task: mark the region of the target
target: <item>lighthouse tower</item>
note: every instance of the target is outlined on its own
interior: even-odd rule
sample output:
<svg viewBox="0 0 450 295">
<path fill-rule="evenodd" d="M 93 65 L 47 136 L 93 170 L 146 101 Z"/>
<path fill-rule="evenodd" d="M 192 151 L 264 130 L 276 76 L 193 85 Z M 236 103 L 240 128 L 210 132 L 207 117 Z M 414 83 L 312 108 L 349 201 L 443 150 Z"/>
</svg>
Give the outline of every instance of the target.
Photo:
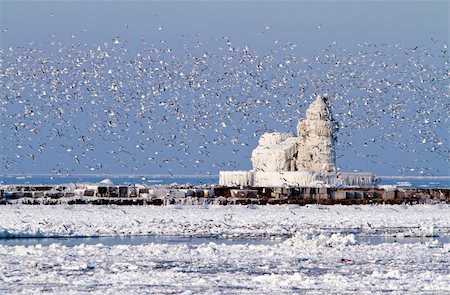
<svg viewBox="0 0 450 295">
<path fill-rule="evenodd" d="M 298 152 L 296 164 L 296 170 L 308 169 L 314 172 L 336 172 L 335 153 L 335 145 L 338 128 L 337 123 L 333 120 L 330 103 L 327 95 L 322 96 L 318 96 L 306 111 L 306 118 L 299 120 L 297 125 L 298 141 Z"/>
</svg>

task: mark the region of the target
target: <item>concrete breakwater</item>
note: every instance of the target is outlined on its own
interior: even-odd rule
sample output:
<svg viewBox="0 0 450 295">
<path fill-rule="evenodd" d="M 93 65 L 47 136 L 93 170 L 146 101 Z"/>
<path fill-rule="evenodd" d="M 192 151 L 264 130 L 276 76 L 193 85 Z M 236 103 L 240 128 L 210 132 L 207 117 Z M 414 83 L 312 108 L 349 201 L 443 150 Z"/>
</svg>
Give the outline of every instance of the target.
<svg viewBox="0 0 450 295">
<path fill-rule="evenodd" d="M 358 204 L 399 204 L 406 203 L 411 204 L 441 202 L 450 203 L 450 189 L 382 188 L 343 188 L 289 187 L 255 187 L 243 188 L 219 186 L 204 186 L 198 187 L 177 185 L 173 186 L 152 186 L 134 185 L 126 186 L 76 185 L 71 184 L 54 186 L 36 185 L 10 185 L 0 187 L 0 204 L 94 204 L 103 205 L 107 204 L 126 205 L 168 205 L 172 204 L 185 205 L 216 204 L 220 205 L 237 204 L 245 205 L 250 204 L 296 204 L 300 205 L 313 204 L 343 204 L 347 205 Z"/>
</svg>

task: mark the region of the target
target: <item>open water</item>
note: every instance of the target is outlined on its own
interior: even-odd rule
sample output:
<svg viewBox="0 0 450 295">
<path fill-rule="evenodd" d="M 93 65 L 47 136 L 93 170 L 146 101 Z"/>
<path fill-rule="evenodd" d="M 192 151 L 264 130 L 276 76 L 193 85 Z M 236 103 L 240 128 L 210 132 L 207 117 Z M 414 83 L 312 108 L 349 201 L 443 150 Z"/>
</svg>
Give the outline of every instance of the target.
<svg viewBox="0 0 450 295">
<path fill-rule="evenodd" d="M 33 238 L 0 238 L 0 245 L 9 246 L 31 246 L 38 245 L 47 246 L 56 243 L 69 247 L 77 246 L 83 244 L 89 245 L 102 244 L 107 246 L 122 245 L 138 245 L 154 243 L 163 244 L 182 244 L 195 245 L 212 242 L 220 244 L 233 245 L 271 245 L 283 242 L 287 238 L 276 238 L 272 239 L 268 238 L 261 239 L 249 238 L 231 239 L 212 237 L 190 237 L 168 236 L 139 235 L 137 236 L 119 236 L 87 237 L 55 237 Z M 429 243 L 435 241 L 442 243 L 450 243 L 450 236 L 428 237 L 400 237 L 378 236 L 356 236 L 355 241 L 360 244 L 376 245 L 386 243 L 397 243 L 401 244 L 412 243 Z"/>
<path fill-rule="evenodd" d="M 217 175 L 205 176 L 203 175 L 199 176 L 195 175 L 187 176 L 129 176 L 93 175 L 61 176 L 56 176 L 46 175 L 40 176 L 24 175 L 22 176 L 0 176 L 0 184 L 28 184 L 32 185 L 41 184 L 53 184 L 76 183 L 88 182 L 89 183 L 98 183 L 107 178 L 111 180 L 116 185 L 139 184 L 153 185 L 183 184 L 201 185 L 206 184 L 217 184 L 219 180 Z M 442 178 L 410 178 L 406 177 L 386 178 L 381 177 L 381 181 L 380 185 L 390 185 L 402 188 L 450 188 L 450 177 Z"/>
<path fill-rule="evenodd" d="M 232 239 L 209 237 L 190 237 L 168 236 L 140 235 L 135 236 L 113 236 L 91 237 L 55 237 L 33 238 L 0 238 L 0 245 L 11 246 L 18 246 L 16 245 L 29 246 L 38 245 L 47 246 L 56 243 L 69 247 L 71 247 L 83 244 L 89 245 L 102 244 L 107 246 L 122 245 L 137 245 L 154 243 L 165 244 L 184 244 L 195 245 L 212 242 L 230 245 L 245 244 L 258 245 L 269 245 L 279 243 L 285 239 L 259 239 L 251 238 Z"/>
</svg>

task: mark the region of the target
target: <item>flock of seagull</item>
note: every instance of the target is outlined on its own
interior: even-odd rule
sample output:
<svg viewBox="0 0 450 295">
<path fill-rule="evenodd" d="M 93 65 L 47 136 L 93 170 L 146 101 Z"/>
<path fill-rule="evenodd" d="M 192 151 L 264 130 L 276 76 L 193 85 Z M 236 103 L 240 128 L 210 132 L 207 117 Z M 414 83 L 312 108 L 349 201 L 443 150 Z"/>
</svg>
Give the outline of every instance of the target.
<svg viewBox="0 0 450 295">
<path fill-rule="evenodd" d="M 272 131 L 294 131 L 297 123 L 316 94 L 329 93 L 333 106 L 333 114 L 340 125 L 337 150 L 338 165 L 346 170 L 373 170 L 377 167 L 392 174 L 412 173 L 418 175 L 432 175 L 446 173 L 441 167 L 448 167 L 449 156 L 448 129 L 449 100 L 447 44 L 431 38 L 428 44 L 411 47 L 394 44 L 360 43 L 351 48 L 342 48 L 335 42 L 311 55 L 302 55 L 302 44 L 274 42 L 271 51 L 259 52 L 248 45 L 236 45 L 227 37 L 218 38 L 211 47 L 206 40 L 192 45 L 169 46 L 164 42 L 154 45 L 143 42 L 139 50 L 118 36 L 100 44 L 64 43 L 53 41 L 46 44 L 0 49 L 1 84 L 0 161 L 2 174 L 51 169 L 54 174 L 69 174 L 77 172 L 108 172 L 188 174 L 217 174 L 219 170 L 246 169 L 250 166 L 249 156 L 262 133 Z"/>
</svg>

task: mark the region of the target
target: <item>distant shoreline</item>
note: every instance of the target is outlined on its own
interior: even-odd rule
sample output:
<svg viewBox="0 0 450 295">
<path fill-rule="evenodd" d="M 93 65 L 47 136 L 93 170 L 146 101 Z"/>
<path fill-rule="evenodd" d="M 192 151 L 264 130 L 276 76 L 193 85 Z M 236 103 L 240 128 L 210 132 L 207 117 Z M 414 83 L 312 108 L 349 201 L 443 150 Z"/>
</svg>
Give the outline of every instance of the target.
<svg viewBox="0 0 450 295">
<path fill-rule="evenodd" d="M 37 176 L 60 177 L 76 177 L 80 176 L 85 177 L 127 177 L 132 178 L 147 177 L 158 178 L 156 177 L 173 178 L 196 178 L 219 177 L 219 175 L 207 174 L 192 174 L 194 175 L 186 174 L 176 174 L 172 175 L 168 174 L 67 174 L 69 175 L 61 174 L 62 175 L 54 174 L 10 174 L 6 175 L 0 175 L 0 177 L 16 177 Z"/>
<path fill-rule="evenodd" d="M 450 179 L 450 176 L 382 176 L 376 175 L 374 176 L 386 179 L 423 179 Z"/>
<path fill-rule="evenodd" d="M 160 177 L 169 178 L 209 178 L 207 177 L 218 178 L 220 175 L 212 174 L 176 174 L 172 175 L 168 174 L 125 174 L 121 173 L 117 174 L 80 174 L 58 175 L 45 173 L 41 174 L 33 174 L 16 174 L 0 175 L 0 177 L 24 177 L 31 176 L 29 177 L 39 176 L 46 177 L 44 176 L 53 177 L 62 177 L 60 178 L 69 177 L 114 177 L 126 177 L 130 178 L 147 177 L 156 178 Z M 374 176 L 386 179 L 446 179 L 450 179 L 450 175 L 444 176 L 394 176 L 378 175 Z"/>
</svg>

